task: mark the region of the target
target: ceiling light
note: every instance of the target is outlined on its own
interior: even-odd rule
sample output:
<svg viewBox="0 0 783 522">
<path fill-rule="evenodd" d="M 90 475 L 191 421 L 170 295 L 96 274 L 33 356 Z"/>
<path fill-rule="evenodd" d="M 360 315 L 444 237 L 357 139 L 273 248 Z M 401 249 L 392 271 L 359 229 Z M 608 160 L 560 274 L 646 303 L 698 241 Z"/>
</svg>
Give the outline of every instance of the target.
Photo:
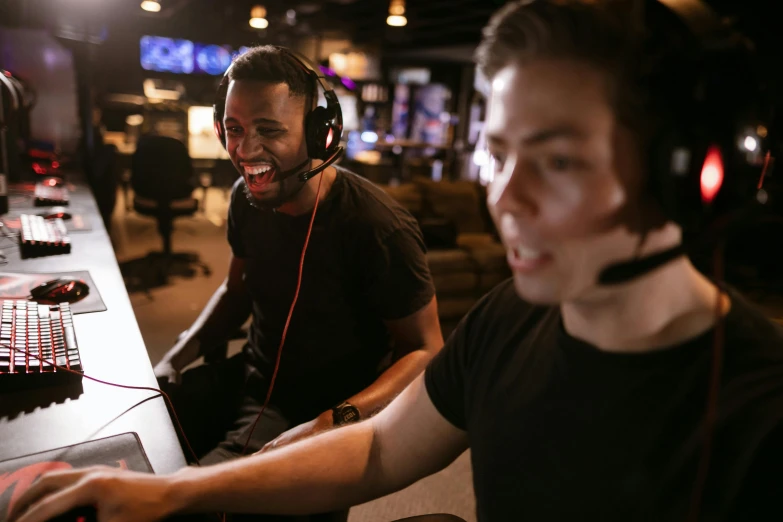
<svg viewBox="0 0 783 522">
<path fill-rule="evenodd" d="M 391 26 L 400 27 L 407 25 L 407 20 L 405 16 L 405 0 L 390 0 L 389 11 L 389 15 L 387 19 L 387 24 Z"/>
<path fill-rule="evenodd" d="M 143 0 L 140 5 L 143 10 L 151 12 L 159 12 L 161 9 L 160 3 L 156 0 Z"/>
<path fill-rule="evenodd" d="M 266 18 L 267 13 L 265 8 L 260 5 L 255 5 L 251 10 L 251 17 L 249 21 L 249 25 L 254 28 L 259 29 L 263 29 L 267 28 L 269 24 Z"/>
<path fill-rule="evenodd" d="M 387 24 L 390 26 L 401 27 L 407 25 L 407 20 L 405 16 L 397 15 L 391 15 L 387 17 Z"/>
</svg>

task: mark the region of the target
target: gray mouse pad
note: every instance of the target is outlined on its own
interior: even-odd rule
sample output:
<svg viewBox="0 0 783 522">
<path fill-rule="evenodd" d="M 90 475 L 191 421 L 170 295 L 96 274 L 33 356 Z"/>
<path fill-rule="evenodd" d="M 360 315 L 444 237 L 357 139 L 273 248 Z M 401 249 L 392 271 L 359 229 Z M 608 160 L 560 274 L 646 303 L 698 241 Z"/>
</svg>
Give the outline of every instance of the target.
<svg viewBox="0 0 783 522">
<path fill-rule="evenodd" d="M 66 276 L 84 280 L 89 287 L 89 294 L 81 301 L 71 304 L 72 314 L 99 312 L 107 310 L 95 284 L 88 271 L 76 271 L 74 272 L 48 273 L 22 273 L 0 272 L 0 298 L 25 298 L 29 296 L 31 289 L 50 280 Z"/>
</svg>

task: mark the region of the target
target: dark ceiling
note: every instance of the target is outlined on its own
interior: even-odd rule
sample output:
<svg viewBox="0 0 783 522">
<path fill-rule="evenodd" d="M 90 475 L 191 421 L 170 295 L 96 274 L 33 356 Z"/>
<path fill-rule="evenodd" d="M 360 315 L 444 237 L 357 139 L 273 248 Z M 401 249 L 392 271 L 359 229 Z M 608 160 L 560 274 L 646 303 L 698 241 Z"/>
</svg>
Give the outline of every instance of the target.
<svg viewBox="0 0 783 522">
<path fill-rule="evenodd" d="M 399 49 L 423 48 L 447 45 L 475 44 L 491 13 L 507 0 L 407 0 L 407 27 L 393 28 L 386 25 L 389 0 L 160 0 L 162 10 L 158 13 L 147 13 L 139 7 L 139 0 L 0 0 L 0 24 L 49 27 L 67 25 L 84 28 L 99 34 L 103 28 L 110 32 L 137 30 L 162 35 L 195 38 L 212 43 L 246 44 L 261 41 L 284 43 L 302 36 L 323 35 L 349 38 L 359 45 L 377 45 Z M 268 11 L 269 28 L 263 31 L 253 30 L 248 24 L 251 7 L 261 3 Z M 293 9 L 296 13 L 295 25 L 287 23 L 287 12 Z"/>
<path fill-rule="evenodd" d="M 162 11 L 154 14 L 143 11 L 139 6 L 140 0 L 0 0 L 0 24 L 9 25 L 40 26 L 52 28 L 65 26 L 103 36 L 131 31 L 187 38 L 205 42 L 241 45 L 262 42 L 286 44 L 302 36 L 322 35 L 351 38 L 357 45 L 379 45 L 387 52 L 404 52 L 440 47 L 471 47 L 477 43 L 483 26 L 498 7 L 505 4 L 507 0 L 406 0 L 408 24 L 405 28 L 391 28 L 385 22 L 390 0 L 160 0 Z M 741 27 L 765 49 L 783 53 L 783 45 L 776 17 L 769 12 L 770 0 L 707 0 L 722 16 L 736 16 Z M 250 10 L 254 4 L 262 4 L 267 8 L 270 27 L 264 31 L 253 30 L 248 24 Z M 295 25 L 286 24 L 286 12 L 292 9 L 297 13 Z"/>
</svg>

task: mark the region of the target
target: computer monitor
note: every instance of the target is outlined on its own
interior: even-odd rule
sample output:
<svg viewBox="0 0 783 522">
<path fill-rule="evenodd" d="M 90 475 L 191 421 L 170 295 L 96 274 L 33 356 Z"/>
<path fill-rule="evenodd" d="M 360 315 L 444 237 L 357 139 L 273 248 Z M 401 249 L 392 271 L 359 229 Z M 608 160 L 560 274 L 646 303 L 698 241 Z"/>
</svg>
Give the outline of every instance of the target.
<svg viewBox="0 0 783 522">
<path fill-rule="evenodd" d="M 143 36 L 140 41 L 140 59 L 142 67 L 146 70 L 185 74 L 191 74 L 194 70 L 194 43 L 188 40 L 176 39 L 154 36 Z"/>
</svg>

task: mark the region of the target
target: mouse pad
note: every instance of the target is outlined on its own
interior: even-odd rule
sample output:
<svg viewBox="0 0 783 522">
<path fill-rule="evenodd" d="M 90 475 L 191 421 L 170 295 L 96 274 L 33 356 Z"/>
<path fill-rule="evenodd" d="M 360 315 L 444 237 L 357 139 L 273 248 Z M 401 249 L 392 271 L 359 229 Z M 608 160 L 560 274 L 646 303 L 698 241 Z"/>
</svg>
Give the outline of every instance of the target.
<svg viewBox="0 0 783 522">
<path fill-rule="evenodd" d="M 98 312 L 107 310 L 98 290 L 88 271 L 78 271 L 74 272 L 50 273 L 22 273 L 0 272 L 0 298 L 28 298 L 31 289 L 45 282 L 59 277 L 68 276 L 84 280 L 89 285 L 89 294 L 81 301 L 71 304 L 71 311 L 75 314 Z"/>
<path fill-rule="evenodd" d="M 33 454 L 0 462 L 0 516 L 7 517 L 13 504 L 38 477 L 48 471 L 88 467 L 96 465 L 103 465 L 135 471 L 153 473 L 152 468 L 136 433 L 130 432 L 114 436 Z"/>
</svg>

